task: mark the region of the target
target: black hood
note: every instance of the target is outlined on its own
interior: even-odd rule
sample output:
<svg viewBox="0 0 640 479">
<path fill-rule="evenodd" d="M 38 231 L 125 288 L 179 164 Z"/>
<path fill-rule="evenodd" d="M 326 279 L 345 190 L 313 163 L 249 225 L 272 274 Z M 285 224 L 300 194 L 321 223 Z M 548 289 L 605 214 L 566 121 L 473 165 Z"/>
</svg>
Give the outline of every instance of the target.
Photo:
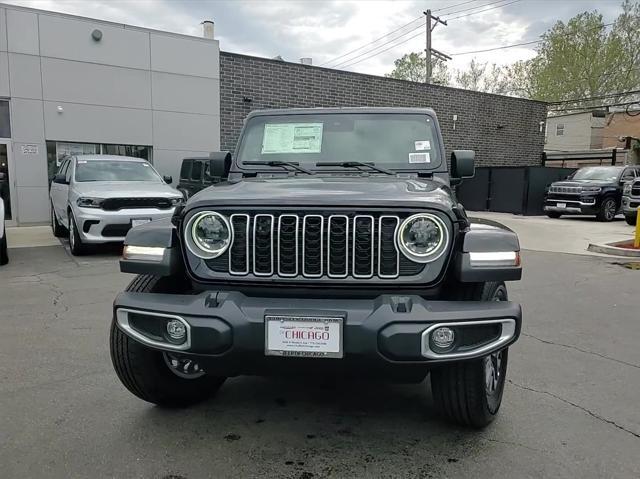
<svg viewBox="0 0 640 479">
<path fill-rule="evenodd" d="M 449 187 L 439 181 L 428 179 L 411 179 L 388 176 L 314 176 L 305 177 L 298 176 L 278 179 L 268 178 L 254 178 L 233 182 L 221 183 L 208 188 L 193 196 L 187 203 L 187 209 L 221 205 L 230 206 L 287 206 L 380 207 L 403 207 L 434 208 L 450 212 L 455 206 Z"/>
</svg>

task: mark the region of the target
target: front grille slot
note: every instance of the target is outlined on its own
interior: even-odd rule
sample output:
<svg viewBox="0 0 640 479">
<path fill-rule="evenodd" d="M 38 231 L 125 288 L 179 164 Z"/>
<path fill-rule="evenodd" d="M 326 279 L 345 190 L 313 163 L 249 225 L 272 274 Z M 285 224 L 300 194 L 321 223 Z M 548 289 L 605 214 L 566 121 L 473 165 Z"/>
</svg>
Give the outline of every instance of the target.
<svg viewBox="0 0 640 479">
<path fill-rule="evenodd" d="M 343 278 L 348 275 L 349 254 L 348 250 L 349 240 L 349 218 L 345 215 L 333 215 L 329 217 L 328 236 L 328 241 L 330 246 L 327 250 L 328 260 L 327 258 L 328 270 L 329 277 Z"/>
<path fill-rule="evenodd" d="M 278 222 L 278 275 L 285 277 L 295 277 L 298 273 L 298 230 L 299 220 L 298 215 L 286 214 L 280 216 Z"/>
<path fill-rule="evenodd" d="M 400 263 L 399 252 L 395 240 L 400 221 L 398 217 L 392 216 L 381 216 L 379 219 L 378 234 L 378 242 L 379 246 L 378 251 L 379 255 L 378 260 L 378 275 L 382 278 L 392 278 L 397 277 L 400 273 Z"/>
<path fill-rule="evenodd" d="M 230 214 L 229 219 L 233 232 L 231 245 L 226 253 L 206 263 L 213 271 L 238 276 L 251 274 L 262 277 L 298 278 L 318 278 L 353 279 L 364 280 L 376 278 L 388 280 L 420 274 L 425 268 L 424 264 L 416 263 L 401 255 L 396 243 L 397 232 L 404 216 L 371 214 L 309 214 L 285 213 L 279 214 L 252 213 L 248 214 Z"/>
<path fill-rule="evenodd" d="M 233 230 L 233 241 L 230 247 L 229 262 L 229 272 L 232 274 L 239 274 L 241 275 L 248 274 L 249 270 L 249 230 L 250 222 L 249 215 L 245 214 L 232 214 L 230 220 Z"/>
<path fill-rule="evenodd" d="M 632 185 L 631 194 L 633 196 L 640 196 L 640 183 L 635 183 Z"/>
<path fill-rule="evenodd" d="M 308 215 L 303 218 L 303 240 L 302 251 L 303 275 L 309 277 L 321 277 L 323 273 L 324 217 L 320 215 Z"/>
<path fill-rule="evenodd" d="M 269 276 L 273 274 L 273 254 L 274 216 L 267 214 L 259 214 L 254 217 L 253 232 L 253 244 L 254 274 L 258 276 Z"/>
<path fill-rule="evenodd" d="M 374 218 L 371 216 L 357 216 L 354 218 L 353 239 L 353 243 L 352 247 L 353 255 L 353 267 L 352 265 L 353 276 L 357 278 L 369 278 L 373 276 L 375 255 L 374 254 Z"/>
</svg>

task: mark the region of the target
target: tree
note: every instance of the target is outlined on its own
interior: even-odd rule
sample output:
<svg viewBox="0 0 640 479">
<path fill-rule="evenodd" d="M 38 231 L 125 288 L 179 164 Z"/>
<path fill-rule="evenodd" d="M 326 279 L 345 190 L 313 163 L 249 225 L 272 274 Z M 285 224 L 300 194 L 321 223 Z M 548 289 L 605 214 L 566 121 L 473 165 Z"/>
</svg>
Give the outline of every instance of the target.
<svg viewBox="0 0 640 479">
<path fill-rule="evenodd" d="M 386 75 L 388 77 L 424 83 L 426 78 L 426 60 L 424 54 L 413 52 L 404 55 L 400 58 L 394 61 L 395 68 L 391 73 Z M 450 75 L 446 63 L 440 60 L 434 59 L 432 65 L 432 76 L 431 83 L 446 85 L 450 84 Z"/>
<path fill-rule="evenodd" d="M 511 92 L 511 85 L 509 79 L 508 71 L 503 67 L 493 64 L 476 62 L 473 58 L 467 70 L 456 70 L 455 77 L 455 85 L 465 89 L 500 94 L 506 94 Z"/>
<path fill-rule="evenodd" d="M 474 58 L 466 70 L 455 70 L 453 85 L 467 89 L 519 96 L 550 102 L 562 102 L 562 108 L 573 109 L 598 106 L 640 99 L 638 95 L 611 95 L 617 93 L 640 89 L 640 1 L 623 0 L 621 12 L 609 30 L 598 11 L 580 13 L 566 22 L 559 21 L 542 36 L 535 58 L 503 66 L 478 62 Z M 418 81 L 423 81 L 424 59 L 418 54 L 408 54 L 395 61 L 396 68 L 389 76 L 405 78 L 401 75 L 408 74 L 409 66 L 414 66 L 416 74 L 420 74 Z M 568 100 L 603 96 L 608 98 L 596 98 L 592 101 L 566 102 Z M 451 75 L 444 64 L 444 71 L 448 81 Z"/>
<path fill-rule="evenodd" d="M 542 41 L 538 48 L 538 54 L 529 64 L 528 78 L 530 82 L 529 88 L 532 98 L 548 101 L 562 101 L 575 98 L 583 98 L 606 95 L 636 89 L 640 84 L 640 42 L 640 3 L 633 4 L 628 0 L 623 3 L 623 12 L 616 20 L 608 33 L 602 17 L 597 11 L 581 13 L 570 19 L 566 24 L 560 21 L 542 36 Z M 607 102 L 614 103 L 623 97 L 613 97 Z M 579 107 L 590 106 L 589 103 L 581 102 Z M 602 99 L 594 100 L 593 104 L 602 103 Z"/>
</svg>

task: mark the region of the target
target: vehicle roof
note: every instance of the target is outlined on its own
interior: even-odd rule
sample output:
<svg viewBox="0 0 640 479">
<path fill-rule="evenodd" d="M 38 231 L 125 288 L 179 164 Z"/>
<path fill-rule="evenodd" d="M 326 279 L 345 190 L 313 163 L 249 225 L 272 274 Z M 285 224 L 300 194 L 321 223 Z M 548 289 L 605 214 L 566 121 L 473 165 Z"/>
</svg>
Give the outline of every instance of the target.
<svg viewBox="0 0 640 479">
<path fill-rule="evenodd" d="M 124 156 L 114 155 L 89 154 L 84 154 L 82 155 L 70 155 L 70 157 L 74 157 L 78 159 L 85 160 L 108 160 L 125 161 L 129 161 L 146 162 L 147 160 L 140 158 Z"/>
<path fill-rule="evenodd" d="M 435 111 L 431 108 L 395 107 L 346 107 L 330 108 L 320 107 L 318 108 L 303 108 L 275 109 L 255 110 L 249 113 L 247 118 L 258 116 L 283 115 L 283 114 L 292 115 L 319 114 L 338 114 L 342 113 L 346 114 L 361 113 L 413 114 L 423 114 L 436 117 Z"/>
</svg>

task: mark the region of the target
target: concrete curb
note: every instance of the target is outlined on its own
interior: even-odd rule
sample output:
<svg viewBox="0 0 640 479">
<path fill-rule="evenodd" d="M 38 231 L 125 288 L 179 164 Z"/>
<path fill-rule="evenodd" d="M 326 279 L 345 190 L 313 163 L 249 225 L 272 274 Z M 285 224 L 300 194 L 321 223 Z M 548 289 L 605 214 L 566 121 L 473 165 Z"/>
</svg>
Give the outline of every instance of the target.
<svg viewBox="0 0 640 479">
<path fill-rule="evenodd" d="M 629 257 L 640 258 L 640 250 L 636 250 L 614 246 L 617 244 L 626 243 L 629 241 L 623 241 L 610 244 L 598 244 L 590 243 L 588 247 L 588 251 L 611 255 Z"/>
</svg>

